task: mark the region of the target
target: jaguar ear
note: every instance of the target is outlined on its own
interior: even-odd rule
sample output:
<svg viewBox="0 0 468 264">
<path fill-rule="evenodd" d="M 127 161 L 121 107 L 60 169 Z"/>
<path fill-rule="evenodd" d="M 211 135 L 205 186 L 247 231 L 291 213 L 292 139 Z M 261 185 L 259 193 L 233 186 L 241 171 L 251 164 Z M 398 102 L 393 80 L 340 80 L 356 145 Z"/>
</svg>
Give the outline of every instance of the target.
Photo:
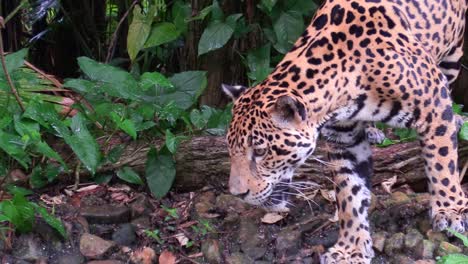
<svg viewBox="0 0 468 264">
<path fill-rule="evenodd" d="M 287 95 L 282 95 L 284 96 L 279 97 L 276 102 L 273 108 L 271 113 L 274 120 L 280 125 L 288 125 L 292 123 L 298 124 L 307 119 L 307 115 L 304 104 L 300 102 L 292 97 Z"/>
<path fill-rule="evenodd" d="M 227 95 L 234 101 L 246 90 L 249 88 L 241 85 L 234 85 L 222 84 L 222 88 L 223 92 Z"/>
</svg>

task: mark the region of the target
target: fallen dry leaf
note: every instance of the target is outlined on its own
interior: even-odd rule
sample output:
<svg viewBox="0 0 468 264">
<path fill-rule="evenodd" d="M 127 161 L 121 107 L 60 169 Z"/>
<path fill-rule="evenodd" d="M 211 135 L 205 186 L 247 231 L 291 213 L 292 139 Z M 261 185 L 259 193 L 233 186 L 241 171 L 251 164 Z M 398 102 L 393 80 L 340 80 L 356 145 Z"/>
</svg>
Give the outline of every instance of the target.
<svg viewBox="0 0 468 264">
<path fill-rule="evenodd" d="M 100 186 L 98 185 L 92 184 L 94 185 L 91 185 L 77 189 L 76 192 L 80 193 L 81 192 L 86 192 L 94 190 L 98 188 L 100 188 Z"/>
<path fill-rule="evenodd" d="M 261 219 L 262 222 L 268 224 L 273 224 L 283 219 L 284 217 L 284 216 L 278 213 L 266 213 Z"/>
<path fill-rule="evenodd" d="M 391 194 L 392 192 L 391 190 L 393 186 L 397 181 L 397 177 L 396 175 L 391 178 L 381 183 L 382 187 L 387 193 Z"/>
<path fill-rule="evenodd" d="M 336 194 L 334 190 L 328 190 L 320 189 L 320 192 L 321 194 L 327 201 L 332 202 L 336 202 Z"/>
<path fill-rule="evenodd" d="M 122 184 L 118 184 L 120 185 L 116 185 L 108 188 L 109 191 L 112 192 L 121 192 L 119 191 L 130 192 L 132 190 L 128 185 Z"/>
<path fill-rule="evenodd" d="M 175 264 L 176 262 L 176 256 L 171 252 L 166 250 L 164 251 L 163 251 L 159 257 L 159 264 Z"/>
<path fill-rule="evenodd" d="M 188 244 L 189 240 L 185 235 L 184 233 L 179 233 L 175 235 L 175 237 L 178 241 L 181 246 L 186 246 Z"/>
<path fill-rule="evenodd" d="M 44 194 L 40 196 L 40 200 L 44 202 L 45 204 L 52 205 L 59 205 L 64 203 L 64 195 L 50 196 L 46 194 Z"/>
<path fill-rule="evenodd" d="M 148 247 L 145 247 L 141 249 L 134 252 L 131 256 L 131 261 L 135 263 L 144 264 L 152 264 L 154 259 L 155 259 L 156 255 L 153 249 Z M 162 263 L 161 260 L 160 263 Z"/>
</svg>

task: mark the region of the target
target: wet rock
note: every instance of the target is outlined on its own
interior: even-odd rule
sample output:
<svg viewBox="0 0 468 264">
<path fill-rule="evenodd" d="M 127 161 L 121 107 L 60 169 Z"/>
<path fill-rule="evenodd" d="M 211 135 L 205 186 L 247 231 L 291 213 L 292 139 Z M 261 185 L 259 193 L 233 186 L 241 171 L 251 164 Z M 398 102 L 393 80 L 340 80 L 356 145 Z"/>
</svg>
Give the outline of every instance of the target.
<svg viewBox="0 0 468 264">
<path fill-rule="evenodd" d="M 221 250 L 219 244 L 217 240 L 210 239 L 205 241 L 202 244 L 202 249 L 203 255 L 208 263 L 219 263 L 222 261 Z"/>
<path fill-rule="evenodd" d="M 117 244 L 123 246 L 130 246 L 134 243 L 136 239 L 136 235 L 134 226 L 131 224 L 124 224 L 114 232 L 112 236 L 112 240 Z"/>
<path fill-rule="evenodd" d="M 130 221 L 130 217 L 131 213 L 129 208 L 124 206 L 104 205 L 99 206 L 86 206 L 81 208 L 80 212 L 82 216 L 86 218 L 89 223 L 104 224 L 109 224 L 126 223 Z"/>
<path fill-rule="evenodd" d="M 261 258 L 265 253 L 267 249 L 265 245 L 264 246 L 265 235 L 259 232 L 259 227 L 254 218 L 242 218 L 241 220 L 239 232 L 239 240 L 241 244 L 241 249 L 246 255 L 254 260 Z"/>
<path fill-rule="evenodd" d="M 39 239 L 30 234 L 26 235 L 21 235 L 15 243 L 13 252 L 13 256 L 19 259 L 33 262 L 38 261 L 47 257 L 45 250 L 45 248 Z"/>
<path fill-rule="evenodd" d="M 300 231 L 296 230 L 284 229 L 277 235 L 276 242 L 276 246 L 277 254 L 280 256 L 289 256 L 296 255 L 299 251 L 301 247 L 302 238 L 301 240 L 302 233 Z"/>
<path fill-rule="evenodd" d="M 423 240 L 415 249 L 414 253 L 418 259 L 432 259 L 434 254 L 435 246 L 435 245 L 432 241 L 428 240 Z"/>
<path fill-rule="evenodd" d="M 396 264 L 414 264 L 414 260 L 409 257 L 405 255 L 400 254 L 396 254 L 398 255 L 394 255 L 391 259 L 391 262 L 389 263 Z"/>
<path fill-rule="evenodd" d="M 405 204 L 411 202 L 411 201 L 410 197 L 406 194 L 402 192 L 397 191 L 397 192 L 392 193 L 390 199 L 384 201 L 384 204 L 388 206 L 392 206 Z"/>
<path fill-rule="evenodd" d="M 448 241 L 448 237 L 442 232 L 436 231 L 434 231 L 431 229 L 427 231 L 426 235 L 429 240 L 435 243 L 439 243 L 444 241 Z"/>
<path fill-rule="evenodd" d="M 423 236 L 418 230 L 414 229 L 410 229 L 405 236 L 405 247 L 410 250 L 413 251 L 416 247 L 416 246 L 420 244 L 424 238 Z"/>
<path fill-rule="evenodd" d="M 216 204 L 215 204 L 217 208 L 228 211 L 241 212 L 247 210 L 250 206 L 247 204 L 239 198 L 234 196 L 225 194 L 220 194 L 216 199 Z"/>
<path fill-rule="evenodd" d="M 418 260 L 413 263 L 415 264 L 436 264 L 436 261 L 431 259 L 424 259 L 422 260 Z"/>
<path fill-rule="evenodd" d="M 118 260 L 100 260 L 98 261 L 92 261 L 86 263 L 88 264 L 122 264 L 126 263 Z"/>
<path fill-rule="evenodd" d="M 84 263 L 84 258 L 79 251 L 74 251 L 64 254 L 63 254 L 57 257 L 56 263 L 59 264 L 79 264 Z"/>
<path fill-rule="evenodd" d="M 395 254 L 395 253 L 400 251 L 403 249 L 404 245 L 404 241 L 405 235 L 402 233 L 397 233 L 393 235 L 386 241 L 384 249 L 385 253 L 390 256 Z"/>
<path fill-rule="evenodd" d="M 107 241 L 97 236 L 90 234 L 86 233 L 81 236 L 80 243 L 80 251 L 84 256 L 92 258 L 97 258 L 102 256 L 108 252 L 114 245 L 114 243 L 110 241 Z"/>
<path fill-rule="evenodd" d="M 372 235 L 373 246 L 376 251 L 380 252 L 384 252 L 383 251 L 385 245 L 386 237 L 386 233 L 382 232 L 379 232 Z"/>
<path fill-rule="evenodd" d="M 438 257 L 439 256 L 444 256 L 450 254 L 458 253 L 462 253 L 462 249 L 459 247 L 445 241 L 442 241 L 439 246 L 436 253 Z"/>
<path fill-rule="evenodd" d="M 244 254 L 239 252 L 236 252 L 231 255 L 226 257 L 226 263 L 229 264 L 250 264 L 257 263 L 250 258 Z"/>
<path fill-rule="evenodd" d="M 150 218 L 146 216 L 142 216 L 142 217 L 137 218 L 132 221 L 131 224 L 135 227 L 139 229 L 147 229 L 151 228 L 151 223 Z"/>
<path fill-rule="evenodd" d="M 428 231 L 431 230 L 432 226 L 431 222 L 429 218 L 430 217 L 425 217 L 423 218 L 422 218 L 418 221 L 417 226 L 419 230 L 422 234 L 427 234 Z"/>
</svg>

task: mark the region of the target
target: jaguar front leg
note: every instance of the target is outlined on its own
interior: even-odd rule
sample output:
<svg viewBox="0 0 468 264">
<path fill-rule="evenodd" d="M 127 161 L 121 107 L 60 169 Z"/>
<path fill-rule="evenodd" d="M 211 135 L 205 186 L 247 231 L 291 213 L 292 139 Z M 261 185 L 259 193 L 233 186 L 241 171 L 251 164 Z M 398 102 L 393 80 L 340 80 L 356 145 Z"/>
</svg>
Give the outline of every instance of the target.
<svg viewBox="0 0 468 264">
<path fill-rule="evenodd" d="M 337 151 L 330 155 L 333 164 L 334 178 L 336 186 L 337 203 L 340 229 L 338 242 L 325 253 L 321 258 L 321 263 L 340 263 L 365 264 L 369 263 L 374 255 L 372 248 L 372 242 L 369 230 L 368 215 L 368 209 L 371 199 L 371 194 L 369 188 L 369 178 L 372 173 L 372 164 L 370 143 L 366 140 L 365 130 L 357 124 L 356 129 L 359 129 L 352 141 L 345 144 L 336 144 Z"/>
<path fill-rule="evenodd" d="M 441 106 L 437 108 L 437 112 L 430 112 L 426 113 L 426 121 L 429 121 L 418 127 L 422 148 L 423 155 L 425 162 L 425 169 L 429 182 L 429 187 L 431 194 L 431 215 L 433 222 L 433 227 L 438 230 L 445 230 L 448 226 L 460 233 L 468 231 L 468 199 L 461 187 L 459 175 L 458 164 L 457 120 L 453 113 L 450 100 L 442 100 Z"/>
</svg>

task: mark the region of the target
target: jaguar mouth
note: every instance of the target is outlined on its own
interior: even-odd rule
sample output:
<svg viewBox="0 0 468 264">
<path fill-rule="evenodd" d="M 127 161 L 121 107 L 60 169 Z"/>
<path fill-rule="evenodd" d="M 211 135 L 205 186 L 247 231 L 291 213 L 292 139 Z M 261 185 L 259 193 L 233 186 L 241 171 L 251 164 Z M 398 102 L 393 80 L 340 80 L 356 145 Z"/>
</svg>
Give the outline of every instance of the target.
<svg viewBox="0 0 468 264">
<path fill-rule="evenodd" d="M 289 200 L 291 191 L 290 186 L 289 188 L 290 181 L 282 181 L 274 186 L 272 193 L 268 196 L 268 197 L 262 206 L 264 208 L 271 211 L 289 211 L 290 204 Z"/>
</svg>

